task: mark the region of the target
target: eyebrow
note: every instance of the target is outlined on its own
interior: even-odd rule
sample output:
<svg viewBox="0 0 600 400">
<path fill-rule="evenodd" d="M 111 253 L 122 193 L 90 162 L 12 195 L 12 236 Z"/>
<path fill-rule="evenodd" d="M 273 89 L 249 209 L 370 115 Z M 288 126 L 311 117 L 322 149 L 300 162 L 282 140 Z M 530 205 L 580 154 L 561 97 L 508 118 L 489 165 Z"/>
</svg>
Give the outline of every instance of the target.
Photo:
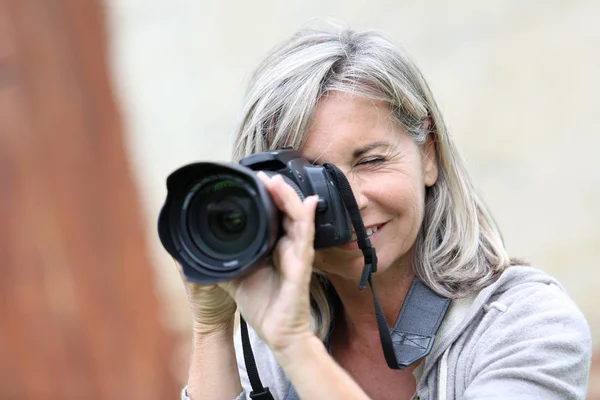
<svg viewBox="0 0 600 400">
<path fill-rule="evenodd" d="M 380 147 L 390 147 L 391 145 L 389 142 L 385 141 L 376 141 L 362 147 L 355 149 L 353 153 L 353 158 L 357 158 L 361 156 L 370 151 Z"/>
<path fill-rule="evenodd" d="M 358 158 L 372 150 L 376 149 L 380 147 L 390 147 L 391 145 L 389 142 L 385 141 L 376 141 L 363 146 L 358 148 L 353 151 L 353 158 Z M 317 161 L 314 159 L 307 159 L 310 163 L 314 165 Z"/>
</svg>

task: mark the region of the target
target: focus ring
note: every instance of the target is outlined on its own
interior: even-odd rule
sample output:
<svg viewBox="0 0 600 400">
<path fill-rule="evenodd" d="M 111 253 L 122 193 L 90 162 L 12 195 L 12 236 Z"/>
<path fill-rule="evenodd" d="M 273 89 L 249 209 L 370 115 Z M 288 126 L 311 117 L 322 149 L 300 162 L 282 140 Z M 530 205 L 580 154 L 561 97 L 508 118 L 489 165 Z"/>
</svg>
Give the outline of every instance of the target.
<svg viewBox="0 0 600 400">
<path fill-rule="evenodd" d="M 296 184 L 296 183 L 286 176 L 277 172 L 264 170 L 263 171 L 267 176 L 272 177 L 276 175 L 281 175 L 281 176 L 285 182 L 293 188 L 298 195 L 299 197 L 302 201 L 305 199 L 305 195 L 303 194 L 301 190 Z"/>
</svg>

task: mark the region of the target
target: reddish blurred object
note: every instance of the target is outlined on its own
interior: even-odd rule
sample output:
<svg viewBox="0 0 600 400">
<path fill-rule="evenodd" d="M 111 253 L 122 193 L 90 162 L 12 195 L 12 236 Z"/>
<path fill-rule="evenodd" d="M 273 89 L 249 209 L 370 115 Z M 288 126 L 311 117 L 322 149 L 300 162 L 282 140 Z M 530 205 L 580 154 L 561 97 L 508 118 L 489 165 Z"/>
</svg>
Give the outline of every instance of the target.
<svg viewBox="0 0 600 400">
<path fill-rule="evenodd" d="M 119 116 L 110 87 L 106 64 L 106 47 L 102 5 L 95 0 L 0 0 L 0 399 L 163 399 L 177 397 L 178 387 L 169 367 L 173 342 L 159 322 L 159 302 L 154 292 L 152 270 L 145 248 L 138 202 L 125 152 Z"/>
</svg>

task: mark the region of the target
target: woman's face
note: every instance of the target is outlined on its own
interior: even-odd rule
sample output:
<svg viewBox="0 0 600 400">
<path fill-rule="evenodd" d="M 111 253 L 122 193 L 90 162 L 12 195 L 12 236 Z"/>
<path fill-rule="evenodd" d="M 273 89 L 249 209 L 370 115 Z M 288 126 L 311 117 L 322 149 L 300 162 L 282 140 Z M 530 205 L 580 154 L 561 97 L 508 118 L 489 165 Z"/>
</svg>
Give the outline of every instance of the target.
<svg viewBox="0 0 600 400">
<path fill-rule="evenodd" d="M 378 259 L 378 275 L 391 268 L 410 265 L 410 253 L 423 219 L 425 187 L 433 185 L 437 178 L 437 165 L 433 140 L 428 138 L 427 143 L 421 146 L 416 145 L 403 128 L 391 119 L 388 104 L 345 93 L 333 92 L 323 97 L 318 104 L 306 144 L 302 151 L 303 156 L 316 163 L 330 162 L 339 167 L 346 175 L 350 183 L 372 244 L 376 248 Z M 315 257 L 315 268 L 343 279 L 359 280 L 364 263 L 362 254 L 355 239 L 346 245 L 317 251 Z"/>
</svg>

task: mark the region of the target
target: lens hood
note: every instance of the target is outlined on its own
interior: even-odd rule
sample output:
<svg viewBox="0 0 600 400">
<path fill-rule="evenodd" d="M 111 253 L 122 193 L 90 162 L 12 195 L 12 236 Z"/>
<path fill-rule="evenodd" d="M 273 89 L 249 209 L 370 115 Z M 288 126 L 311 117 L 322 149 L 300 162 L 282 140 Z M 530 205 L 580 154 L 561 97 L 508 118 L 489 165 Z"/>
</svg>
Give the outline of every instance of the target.
<svg viewBox="0 0 600 400">
<path fill-rule="evenodd" d="M 189 281 L 205 284 L 210 284 L 228 280 L 240 275 L 269 255 L 278 237 L 280 226 L 280 215 L 265 187 L 257 177 L 254 170 L 238 164 L 214 162 L 200 162 L 186 165 L 173 172 L 167 179 L 167 198 L 160 212 L 158 222 L 158 232 L 162 245 L 181 266 L 184 277 Z M 219 240 L 210 233 L 215 224 L 206 217 L 207 199 L 218 197 L 225 198 L 233 192 L 246 203 L 248 221 L 245 220 L 243 245 L 236 250 L 234 243 L 223 242 L 221 247 L 210 246 Z M 214 240 L 205 240 L 208 236 Z"/>
</svg>

